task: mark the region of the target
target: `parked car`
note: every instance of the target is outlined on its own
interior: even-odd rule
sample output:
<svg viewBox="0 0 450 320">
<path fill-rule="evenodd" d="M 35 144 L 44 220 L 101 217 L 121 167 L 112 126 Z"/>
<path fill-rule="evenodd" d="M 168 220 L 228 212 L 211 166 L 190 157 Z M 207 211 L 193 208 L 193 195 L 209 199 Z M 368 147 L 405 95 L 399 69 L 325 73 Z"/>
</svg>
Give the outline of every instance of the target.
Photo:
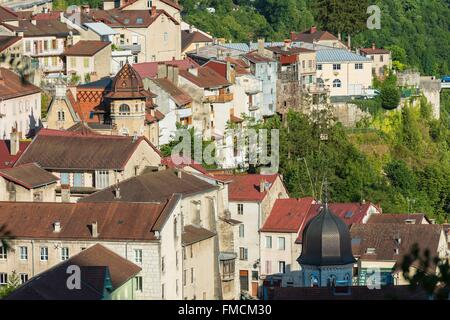
<svg viewBox="0 0 450 320">
<path fill-rule="evenodd" d="M 444 83 L 450 83 L 450 76 L 445 76 L 441 78 L 441 81 Z"/>
</svg>

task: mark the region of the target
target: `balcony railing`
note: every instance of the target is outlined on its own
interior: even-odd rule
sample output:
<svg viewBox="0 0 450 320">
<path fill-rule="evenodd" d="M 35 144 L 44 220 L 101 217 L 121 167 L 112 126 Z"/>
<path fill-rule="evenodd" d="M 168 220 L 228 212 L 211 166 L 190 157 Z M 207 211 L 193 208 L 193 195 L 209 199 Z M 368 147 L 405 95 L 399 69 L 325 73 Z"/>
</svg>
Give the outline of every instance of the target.
<svg viewBox="0 0 450 320">
<path fill-rule="evenodd" d="M 224 103 L 231 102 L 233 99 L 234 98 L 233 93 L 224 93 L 222 94 L 210 96 L 206 96 L 203 101 L 206 103 Z"/>
<path fill-rule="evenodd" d="M 304 89 L 313 94 L 318 94 L 322 93 L 324 94 L 331 90 L 329 85 L 318 85 L 312 84 L 314 85 L 304 85 Z"/>
<path fill-rule="evenodd" d="M 120 44 L 116 46 L 121 50 L 128 50 L 132 52 L 133 53 L 137 53 L 141 52 L 141 45 L 139 44 L 126 45 L 124 44 Z"/>
</svg>

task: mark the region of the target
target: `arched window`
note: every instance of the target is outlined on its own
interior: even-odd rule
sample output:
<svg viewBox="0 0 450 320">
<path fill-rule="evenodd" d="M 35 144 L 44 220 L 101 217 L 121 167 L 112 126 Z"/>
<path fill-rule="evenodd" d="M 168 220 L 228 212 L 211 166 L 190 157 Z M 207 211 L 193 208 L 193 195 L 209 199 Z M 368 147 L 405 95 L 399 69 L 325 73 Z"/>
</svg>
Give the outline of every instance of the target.
<svg viewBox="0 0 450 320">
<path fill-rule="evenodd" d="M 340 88 L 341 86 L 341 81 L 339 79 L 335 79 L 333 82 L 333 87 L 336 88 Z"/>
<path fill-rule="evenodd" d="M 319 282 L 317 276 L 315 275 L 311 275 L 310 279 L 311 283 L 311 287 L 317 287 L 319 286 Z"/>
<path fill-rule="evenodd" d="M 65 121 L 65 112 L 61 110 L 59 110 L 58 113 L 58 121 Z"/>
<path fill-rule="evenodd" d="M 130 112 L 130 107 L 126 104 L 121 104 L 119 108 L 119 113 L 122 114 L 129 114 Z"/>
</svg>

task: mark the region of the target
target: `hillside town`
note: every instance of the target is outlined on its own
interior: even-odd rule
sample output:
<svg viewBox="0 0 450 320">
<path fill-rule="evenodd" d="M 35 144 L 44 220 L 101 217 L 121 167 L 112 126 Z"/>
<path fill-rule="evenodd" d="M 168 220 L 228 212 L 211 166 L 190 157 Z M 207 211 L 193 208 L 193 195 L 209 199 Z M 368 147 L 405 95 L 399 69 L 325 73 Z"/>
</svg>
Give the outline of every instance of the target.
<svg viewBox="0 0 450 320">
<path fill-rule="evenodd" d="M 51 1 L 28 1 L 24 5 L 2 3 L 0 7 L 0 257 L 0 290 L 8 288 L 5 300 L 243 300 L 381 299 L 430 300 L 434 295 L 422 288 L 407 290 L 410 280 L 405 274 L 404 261 L 417 246 L 438 258 L 423 270 L 423 264 L 414 261 L 407 267 L 410 273 L 440 274 L 440 265 L 450 259 L 450 223 L 439 223 L 425 212 L 400 213 L 383 210 L 384 204 L 365 197 L 353 202 L 336 202 L 325 178 L 321 190 L 308 197 L 293 197 L 282 173 L 256 168 L 249 158 L 253 143 L 243 143 L 235 133 L 243 134 L 277 116 L 284 122 L 292 110 L 311 117 L 320 110 L 328 112 L 345 127 L 354 127 L 371 114 L 358 107 L 356 101 L 373 99 L 379 93 L 373 86 L 373 79 L 386 80 L 393 68 L 392 52 L 375 44 L 368 48 L 353 48 L 335 34 L 311 25 L 308 30 L 292 30 L 289 39 L 240 43 L 216 37 L 183 21 L 179 0 L 105 0 L 101 9 L 86 5 L 53 11 Z M 404 101 L 417 105 L 424 96 L 431 107 L 431 117 L 436 120 L 441 116 L 440 92 L 450 88 L 438 78 L 410 71 L 396 71 L 398 86 L 413 94 L 403 94 L 397 108 L 402 110 Z M 189 153 L 174 153 L 181 130 L 200 137 L 203 144 L 215 147 L 214 165 Z M 81 289 L 67 287 L 68 268 L 75 265 L 81 273 Z M 321 134 L 319 139 L 327 141 L 328 135 Z"/>
</svg>

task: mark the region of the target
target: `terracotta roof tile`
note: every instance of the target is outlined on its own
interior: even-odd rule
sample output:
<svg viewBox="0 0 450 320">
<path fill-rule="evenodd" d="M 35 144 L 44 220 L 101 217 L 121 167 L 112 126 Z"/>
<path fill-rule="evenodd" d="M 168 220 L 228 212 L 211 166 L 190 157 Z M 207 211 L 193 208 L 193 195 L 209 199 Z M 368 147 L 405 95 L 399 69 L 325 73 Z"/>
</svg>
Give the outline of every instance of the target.
<svg viewBox="0 0 450 320">
<path fill-rule="evenodd" d="M 18 16 L 15 12 L 8 8 L 3 6 L 0 6 L 0 22 L 7 21 L 11 21 L 18 20 Z"/>
<path fill-rule="evenodd" d="M 153 79 L 154 84 L 155 83 L 171 96 L 174 100 L 178 106 L 183 106 L 192 102 L 193 100 L 191 96 L 183 90 L 178 87 L 169 80 L 165 78 L 164 79 L 160 79 L 156 78 L 158 79 Z"/>
<path fill-rule="evenodd" d="M 189 245 L 206 240 L 216 235 L 215 233 L 208 230 L 204 228 L 195 226 L 193 225 L 185 225 L 184 228 L 182 235 L 182 244 L 185 246 Z"/>
<path fill-rule="evenodd" d="M 19 150 L 17 154 L 15 155 L 11 155 L 10 152 L 10 140 L 0 140 L 0 169 L 13 167 L 15 163 L 23 153 L 29 145 L 30 145 L 31 141 L 20 141 L 19 144 Z"/>
<path fill-rule="evenodd" d="M 194 31 L 190 32 L 189 30 L 182 30 L 181 33 L 181 38 L 182 44 L 181 46 L 182 52 L 192 44 L 195 43 L 213 43 L 213 38 L 209 37 L 198 31 Z"/>
<path fill-rule="evenodd" d="M 121 199 L 115 199 L 114 186 L 99 191 L 78 201 L 83 202 L 110 202 L 114 201 L 127 202 L 146 202 L 163 201 L 171 198 L 173 194 L 181 194 L 185 196 L 197 193 L 216 189 L 216 186 L 196 177 L 192 174 L 185 172 L 180 172 L 181 178 L 178 177 L 176 170 L 167 169 L 160 171 L 147 173 L 127 179 L 116 184 L 120 189 Z"/>
<path fill-rule="evenodd" d="M 75 45 L 67 47 L 63 54 L 63 55 L 70 56 L 92 56 L 112 43 L 108 42 L 91 40 L 79 40 Z"/>
<path fill-rule="evenodd" d="M 382 213 L 384 214 L 372 215 L 370 218 L 367 223 L 390 223 L 413 224 L 422 224 L 422 222 L 424 222 L 429 223 L 429 222 L 424 214 L 388 214 Z"/>
<path fill-rule="evenodd" d="M 295 199 L 277 199 L 265 223 L 261 230 L 263 232 L 277 232 L 298 233 L 302 228 L 308 215 L 311 205 L 315 203 L 314 198 L 310 197 L 305 198 Z"/>
<path fill-rule="evenodd" d="M 0 232 L 0 237 L 7 237 L 35 239 L 101 240 L 113 240 L 118 241 L 129 240 L 150 241 L 157 240 L 153 232 L 161 230 L 161 221 L 166 219 L 173 209 L 173 204 L 168 201 L 154 203 L 122 203 L 118 202 L 94 203 L 85 202 L 75 203 L 12 202 L 0 202 L 0 224 L 3 228 Z M 90 227 L 93 222 L 97 222 L 98 236 L 94 238 Z M 54 232 L 53 225 L 56 221 L 60 222 L 61 232 Z"/>
<path fill-rule="evenodd" d="M 18 184 L 28 189 L 36 188 L 45 185 L 54 183 L 59 180 L 59 178 L 41 168 L 41 167 L 34 163 L 30 163 L 11 168 L 0 169 L 0 175 L 6 179 Z"/>
<path fill-rule="evenodd" d="M 27 283 L 16 290 L 6 298 L 9 300 L 26 300 L 30 299 L 35 300 L 66 300 L 70 299 L 83 300 L 99 299 L 103 298 L 105 282 L 107 275 L 111 278 L 112 289 L 114 290 L 118 288 L 140 272 L 141 268 L 110 250 L 99 244 L 95 244 L 61 263 L 30 279 Z M 66 285 L 67 275 L 67 267 L 70 265 L 78 265 L 81 269 L 81 290 L 69 290 Z"/>
<path fill-rule="evenodd" d="M 382 54 L 388 54 L 391 52 L 388 50 L 377 48 L 363 48 L 359 50 L 361 51 L 360 52 L 365 54 L 365 55 Z"/>
<path fill-rule="evenodd" d="M 251 174 L 237 175 L 217 174 L 213 174 L 213 176 L 220 179 L 224 181 L 231 180 L 231 182 L 228 187 L 229 191 L 229 201 L 249 201 L 260 202 L 266 197 L 267 191 L 260 192 L 260 182 L 263 180 L 267 182 L 270 189 L 275 181 L 279 176 L 278 174 L 271 175 Z"/>
<path fill-rule="evenodd" d="M 0 99 L 5 100 L 19 97 L 33 94 L 41 92 L 41 89 L 28 82 L 24 82 L 22 78 L 18 75 L 10 70 L 4 68 L 0 68 Z"/>
<path fill-rule="evenodd" d="M 432 256 L 437 255 L 438 248 L 440 237 L 444 230 L 441 225 L 422 224 L 418 225 L 410 224 L 386 223 L 370 223 L 368 224 L 355 224 L 350 228 L 353 246 L 353 254 L 363 260 L 377 260 L 402 261 L 404 255 L 409 254 L 413 244 L 417 243 L 421 250 L 429 249 Z M 376 250 L 373 254 L 367 252 L 368 247 Z M 397 247 L 399 250 L 398 255 L 395 250 Z M 396 240 L 400 238 L 400 243 Z"/>
<path fill-rule="evenodd" d="M 180 70 L 179 75 L 183 77 L 189 81 L 202 88 L 207 88 L 226 87 L 232 85 L 228 80 L 218 73 L 210 68 L 204 67 L 200 67 L 195 69 L 197 73 L 196 75 L 191 72 L 187 70 Z"/>
<path fill-rule="evenodd" d="M 26 163 L 35 162 L 45 169 L 69 169 L 92 170 L 103 170 L 107 169 L 122 170 L 137 147 L 142 141 L 146 141 L 159 155 L 159 152 L 149 141 L 142 137 L 136 138 L 129 136 L 114 136 L 82 133 L 70 131 L 64 131 L 45 129 L 41 129 L 30 145 L 17 162 L 15 166 Z"/>
<path fill-rule="evenodd" d="M 324 40 L 338 40 L 338 38 L 334 36 L 334 35 L 327 31 L 318 31 L 314 28 L 310 28 L 312 29 L 299 33 L 291 33 L 291 40 L 294 41 L 298 41 L 312 43 L 315 41 Z"/>
<path fill-rule="evenodd" d="M 257 51 L 253 51 L 248 53 L 243 56 L 248 59 L 250 61 L 254 63 L 266 63 L 272 62 L 276 61 L 270 58 L 259 54 L 258 53 Z"/>
<path fill-rule="evenodd" d="M 2 52 L 22 39 L 22 37 L 16 36 L 0 36 L 0 52 Z"/>
<path fill-rule="evenodd" d="M 160 62 L 145 62 L 143 63 L 133 64 L 133 68 L 139 73 L 142 78 L 156 78 L 158 70 L 158 65 Z M 181 70 L 186 70 L 186 69 L 199 67 L 199 65 L 193 60 L 189 58 L 186 58 L 182 60 L 171 60 L 162 62 L 163 63 L 172 65 L 177 66 Z"/>
</svg>

